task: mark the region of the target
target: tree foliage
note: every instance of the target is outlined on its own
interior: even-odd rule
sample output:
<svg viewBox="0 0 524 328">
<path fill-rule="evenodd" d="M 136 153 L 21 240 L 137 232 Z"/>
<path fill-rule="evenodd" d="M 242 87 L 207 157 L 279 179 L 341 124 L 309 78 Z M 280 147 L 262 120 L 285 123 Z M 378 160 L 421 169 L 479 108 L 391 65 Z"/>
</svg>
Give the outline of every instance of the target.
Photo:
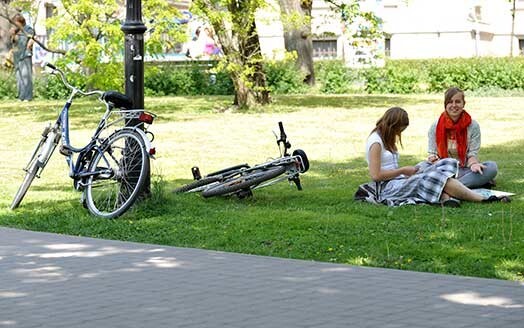
<svg viewBox="0 0 524 328">
<path fill-rule="evenodd" d="M 324 0 L 331 5 L 333 10 L 339 14 L 341 19 L 345 26 L 345 32 L 354 46 L 375 44 L 384 38 L 382 27 L 383 20 L 371 11 L 363 10 L 361 6 L 361 1 L 357 0 Z"/>
<path fill-rule="evenodd" d="M 4 0 L 0 2 L 0 18 L 4 19 L 9 24 L 12 26 L 15 26 L 15 22 L 11 19 L 13 15 L 18 12 L 22 12 L 29 13 L 35 23 L 37 17 L 36 13 L 41 1 L 36 1 L 36 5 L 34 1 L 22 0 Z M 32 35 L 28 35 L 26 31 L 20 31 L 37 44 L 46 51 L 55 53 L 64 54 L 65 51 L 58 49 L 52 49 L 48 47 L 45 43 L 38 39 L 34 33 Z"/>
<path fill-rule="evenodd" d="M 58 60 L 58 64 L 67 67 L 78 74 L 85 75 L 87 86 L 101 88 L 121 88 L 123 81 L 123 65 L 124 37 L 121 26 L 125 18 L 125 9 L 124 2 L 119 0 L 62 0 L 52 16 L 46 20 L 46 28 L 52 31 L 45 46 L 52 52 L 61 54 Z M 173 20 L 179 16 L 179 11 L 166 0 L 148 0 L 143 2 L 143 15 L 149 29 L 146 33 L 146 54 L 154 55 L 163 53 L 176 42 L 185 38 L 185 29 Z M 33 1 L 12 1 L 9 6 L 20 11 L 29 12 L 34 14 L 38 4 Z"/>
<path fill-rule="evenodd" d="M 269 102 L 269 91 L 266 85 L 266 78 L 263 68 L 263 62 L 254 14 L 267 3 L 262 0 L 194 0 L 193 5 L 193 11 L 206 19 L 211 25 L 222 48 L 223 55 L 220 66 L 229 73 L 233 81 L 235 89 L 235 105 L 242 107 L 251 107 L 257 104 L 265 104 Z"/>
<path fill-rule="evenodd" d="M 315 75 L 313 61 L 312 26 L 312 17 L 311 17 L 313 1 L 309 0 L 279 0 L 281 11 L 281 17 L 284 27 L 284 37 L 286 50 L 290 52 L 296 52 L 296 63 L 301 72 L 305 73 L 306 77 L 304 81 L 311 85 L 315 83 Z M 325 0 L 331 6 L 334 12 L 344 25 L 344 33 L 353 47 L 365 46 L 371 50 L 375 50 L 372 46 L 382 41 L 383 35 L 381 28 L 382 20 L 372 12 L 363 10 L 361 6 L 361 1 L 357 0 Z M 379 56 L 375 52 L 374 56 Z"/>
</svg>

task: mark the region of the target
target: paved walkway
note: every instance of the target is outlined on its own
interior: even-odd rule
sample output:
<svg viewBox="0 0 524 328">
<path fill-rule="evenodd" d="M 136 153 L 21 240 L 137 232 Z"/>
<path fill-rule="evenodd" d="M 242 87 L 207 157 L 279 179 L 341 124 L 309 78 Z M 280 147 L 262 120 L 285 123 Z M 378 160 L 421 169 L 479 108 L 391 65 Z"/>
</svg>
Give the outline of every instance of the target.
<svg viewBox="0 0 524 328">
<path fill-rule="evenodd" d="M 0 327 L 100 327 L 269 327 L 282 328 L 305 327 L 498 327 L 524 327 L 524 283 L 359 267 L 160 246 L 93 239 L 0 228 Z"/>
</svg>

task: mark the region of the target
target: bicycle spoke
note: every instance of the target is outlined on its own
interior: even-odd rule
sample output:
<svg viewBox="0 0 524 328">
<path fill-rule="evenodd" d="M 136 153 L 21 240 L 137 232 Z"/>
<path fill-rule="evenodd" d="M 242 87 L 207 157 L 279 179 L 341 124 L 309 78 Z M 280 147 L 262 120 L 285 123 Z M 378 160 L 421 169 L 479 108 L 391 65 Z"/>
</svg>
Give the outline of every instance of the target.
<svg viewBox="0 0 524 328">
<path fill-rule="evenodd" d="M 130 200 L 136 198 L 144 172 L 144 163 L 146 154 L 143 145 L 138 136 L 132 132 L 123 132 L 121 137 L 109 140 L 107 145 L 101 154 L 97 156 L 93 165 L 98 171 L 109 171 L 113 174 L 108 174 L 102 173 L 89 179 L 88 191 L 91 195 L 91 204 L 88 200 L 88 206 L 95 207 L 97 212 L 108 213 L 117 211 L 124 206 L 128 206 Z M 95 164 L 101 163 L 101 167 Z"/>
</svg>

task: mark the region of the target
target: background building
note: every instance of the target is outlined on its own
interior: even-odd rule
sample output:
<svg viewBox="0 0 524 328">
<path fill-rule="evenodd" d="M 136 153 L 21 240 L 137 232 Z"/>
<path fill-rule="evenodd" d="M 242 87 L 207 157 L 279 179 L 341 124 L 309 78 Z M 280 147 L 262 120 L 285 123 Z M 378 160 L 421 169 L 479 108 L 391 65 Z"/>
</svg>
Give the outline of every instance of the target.
<svg viewBox="0 0 524 328">
<path fill-rule="evenodd" d="M 524 54 L 524 0 L 516 0 L 514 34 L 511 38 L 512 22 L 512 2 L 505 0 L 468 0 L 464 1 L 448 0 L 364 0 L 361 5 L 363 9 L 372 11 L 383 20 L 383 27 L 386 37 L 376 48 L 386 57 L 398 59 L 446 58 L 484 56 L 510 56 L 511 39 L 513 39 L 513 56 Z M 364 47 L 358 48 L 351 46 L 347 36 L 344 32 L 344 25 L 328 4 L 322 0 L 314 0 L 313 5 L 312 19 L 314 58 L 319 59 L 343 59 L 351 66 L 358 66 L 362 59 L 369 59 L 372 51 Z M 269 8 L 265 11 L 274 10 L 273 13 L 267 12 L 262 15 L 266 21 L 259 25 L 262 49 L 266 56 L 271 56 L 282 51 L 284 47 L 282 28 L 277 9 Z"/>
<path fill-rule="evenodd" d="M 395 59 L 443 58 L 485 56 L 509 56 L 513 39 L 513 56 L 522 55 L 524 51 L 524 0 L 516 0 L 514 36 L 511 36 L 512 26 L 512 2 L 505 0 L 361 0 L 361 7 L 365 10 L 370 10 L 383 19 L 383 29 L 386 34 L 385 38 L 370 48 L 352 46 L 339 15 L 324 0 L 313 0 L 312 17 L 314 59 L 342 59 L 350 66 L 358 66 L 364 63 L 381 63 L 374 59 L 373 52 Z M 268 6 L 257 14 L 257 23 L 262 51 L 267 58 L 282 58 L 285 52 L 282 24 L 277 0 L 268 0 Z M 187 60 L 188 49 L 193 46 L 197 29 L 203 29 L 207 25 L 189 12 L 191 0 L 173 1 L 173 5 L 180 9 L 189 18 L 186 24 L 188 31 L 188 41 L 179 45 L 173 49 L 167 49 L 165 55 L 153 59 L 170 61 Z M 45 25 L 46 19 L 52 16 L 56 11 L 60 12 L 61 4 L 60 0 L 39 1 L 38 15 L 34 21 L 28 18 L 29 24 L 35 25 L 36 34 L 44 43 L 50 32 Z M 8 25 L 3 19 L 0 23 L 0 54 L 7 52 Z M 40 62 L 47 54 L 36 45 L 35 52 L 35 63 Z"/>
<path fill-rule="evenodd" d="M 434 1 L 420 0 L 403 1 L 399 0 L 383 0 L 380 13 L 384 21 L 384 31 L 388 34 L 385 40 L 385 47 L 386 55 L 392 58 L 441 58 L 487 56 L 510 56 L 512 21 L 512 2 L 503 0 L 475 0 L 465 1 L 443 0 Z M 515 28 L 513 40 L 513 55 L 521 55 L 524 48 L 524 0 L 516 0 L 515 23 Z"/>
</svg>

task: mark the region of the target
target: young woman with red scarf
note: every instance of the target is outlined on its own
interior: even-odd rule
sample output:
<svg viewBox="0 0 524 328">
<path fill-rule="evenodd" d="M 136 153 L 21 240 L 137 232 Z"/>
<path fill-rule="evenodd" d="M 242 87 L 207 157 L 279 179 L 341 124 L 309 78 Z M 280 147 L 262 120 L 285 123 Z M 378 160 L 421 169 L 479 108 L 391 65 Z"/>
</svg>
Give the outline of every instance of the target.
<svg viewBox="0 0 524 328">
<path fill-rule="evenodd" d="M 446 90 L 444 103 L 445 110 L 431 127 L 428 134 L 428 161 L 433 163 L 442 158 L 456 158 L 459 162 L 459 169 L 458 180 L 466 186 L 470 188 L 477 188 L 489 185 L 493 186 L 495 177 L 498 171 L 497 165 L 494 161 L 480 162 L 478 158 L 481 141 L 481 136 L 479 124 L 464 110 L 465 102 L 464 92 L 460 88 L 453 87 Z"/>
<path fill-rule="evenodd" d="M 376 124 L 366 142 L 366 160 L 368 164 L 369 174 L 373 181 L 359 186 L 353 199 L 378 204 L 385 204 L 389 206 L 397 206 L 409 204 L 428 203 L 455 207 L 460 206 L 459 199 L 475 202 L 492 202 L 501 200 L 495 197 L 486 199 L 472 191 L 455 178 L 458 173 L 458 160 L 450 158 L 446 158 L 439 160 L 432 164 L 425 161 L 413 166 L 400 167 L 397 143 L 401 145 L 401 134 L 409 126 L 409 118 L 407 112 L 399 107 L 392 107 L 386 111 Z"/>
</svg>

